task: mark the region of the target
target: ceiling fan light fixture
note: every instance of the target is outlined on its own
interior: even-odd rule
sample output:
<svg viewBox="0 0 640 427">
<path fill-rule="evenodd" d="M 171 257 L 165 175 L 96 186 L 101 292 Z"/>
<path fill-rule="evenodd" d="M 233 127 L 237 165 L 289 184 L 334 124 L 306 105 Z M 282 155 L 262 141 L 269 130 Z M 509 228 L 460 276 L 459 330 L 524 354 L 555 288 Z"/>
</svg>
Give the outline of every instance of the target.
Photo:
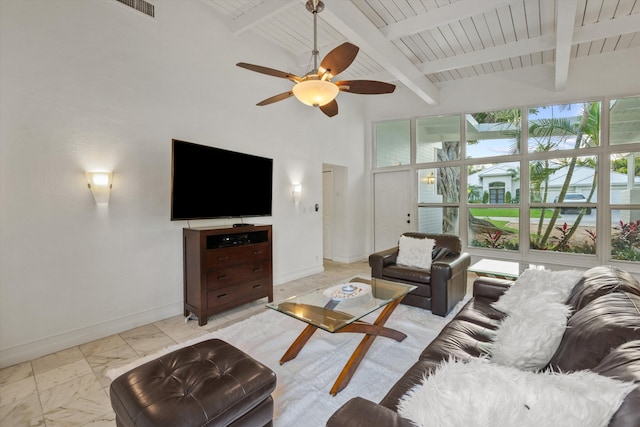
<svg viewBox="0 0 640 427">
<path fill-rule="evenodd" d="M 292 89 L 260 101 L 255 105 L 262 106 L 269 105 L 294 96 L 301 102 L 307 105 L 317 107 L 328 117 L 332 117 L 338 114 L 338 105 L 335 99 L 340 91 L 366 95 L 392 93 L 396 86 L 388 83 L 369 80 L 347 80 L 331 82 L 332 78 L 339 75 L 355 60 L 359 48 L 349 42 L 345 42 L 331 50 L 322 60 L 318 67 L 317 28 L 317 14 L 324 9 L 324 3 L 320 0 L 307 0 L 306 5 L 307 10 L 313 14 L 314 41 L 312 54 L 313 62 L 313 69 L 318 72 L 311 72 L 304 77 L 300 77 L 294 74 L 267 67 L 240 62 L 235 65 L 249 70 L 268 75 L 289 80 L 295 83 Z"/>
<path fill-rule="evenodd" d="M 294 96 L 301 102 L 307 105 L 316 107 L 325 105 L 334 100 L 340 91 L 337 85 L 331 82 L 324 80 L 315 79 L 311 80 L 305 80 L 296 84 L 292 89 Z"/>
</svg>

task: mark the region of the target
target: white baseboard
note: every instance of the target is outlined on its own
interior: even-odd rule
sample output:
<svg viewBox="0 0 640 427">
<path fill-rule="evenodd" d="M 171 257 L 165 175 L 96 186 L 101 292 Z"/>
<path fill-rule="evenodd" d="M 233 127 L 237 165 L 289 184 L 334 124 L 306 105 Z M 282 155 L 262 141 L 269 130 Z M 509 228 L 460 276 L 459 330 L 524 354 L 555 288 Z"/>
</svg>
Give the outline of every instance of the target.
<svg viewBox="0 0 640 427">
<path fill-rule="evenodd" d="M 318 264 L 301 269 L 289 272 L 287 274 L 283 275 L 274 276 L 274 285 L 278 285 L 309 276 L 314 274 L 321 273 L 325 270 L 322 264 Z"/>
<path fill-rule="evenodd" d="M 0 369 L 40 357 L 49 354 L 125 331 L 136 327 L 154 322 L 184 313 L 183 303 L 181 301 L 148 311 L 137 313 L 95 325 L 84 327 L 53 336 L 4 349 L 0 349 Z"/>
<path fill-rule="evenodd" d="M 343 256 L 334 254 L 333 261 L 337 262 L 350 264 L 355 262 L 364 261 L 368 259 L 368 255 L 363 255 L 365 254 L 353 256 L 345 255 Z"/>
</svg>

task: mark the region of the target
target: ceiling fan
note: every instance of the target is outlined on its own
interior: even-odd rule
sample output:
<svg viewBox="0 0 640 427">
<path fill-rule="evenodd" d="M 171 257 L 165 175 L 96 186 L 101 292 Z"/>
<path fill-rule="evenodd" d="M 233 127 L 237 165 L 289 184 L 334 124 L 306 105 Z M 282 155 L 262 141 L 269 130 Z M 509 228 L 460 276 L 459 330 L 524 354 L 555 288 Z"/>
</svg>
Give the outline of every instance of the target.
<svg viewBox="0 0 640 427">
<path fill-rule="evenodd" d="M 295 83 L 291 90 L 268 98 L 258 103 L 257 106 L 265 106 L 294 96 L 302 102 L 308 105 L 320 108 L 326 116 L 333 117 L 338 113 L 338 105 L 335 99 L 340 91 L 364 95 L 392 93 L 395 89 L 395 85 L 379 81 L 365 80 L 347 80 L 332 82 L 331 79 L 346 69 L 354 60 L 359 50 L 357 46 L 346 42 L 330 51 L 322 60 L 318 68 L 317 29 L 317 14 L 324 9 L 324 3 L 320 0 L 307 0 L 306 9 L 313 14 L 314 22 L 314 48 L 312 52 L 315 67 L 303 77 L 290 73 L 262 66 L 240 62 L 235 65 L 249 70 L 276 77 L 287 79 Z"/>
</svg>

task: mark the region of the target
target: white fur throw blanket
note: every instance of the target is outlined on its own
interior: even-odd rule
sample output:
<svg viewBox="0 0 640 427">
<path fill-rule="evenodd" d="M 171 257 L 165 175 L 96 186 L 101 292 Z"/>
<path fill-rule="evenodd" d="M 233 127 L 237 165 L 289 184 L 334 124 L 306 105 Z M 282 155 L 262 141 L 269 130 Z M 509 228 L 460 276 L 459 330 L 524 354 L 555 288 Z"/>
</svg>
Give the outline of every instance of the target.
<svg viewBox="0 0 640 427">
<path fill-rule="evenodd" d="M 535 373 L 492 364 L 485 359 L 473 359 L 468 362 L 450 361 L 442 364 L 438 369 L 405 395 L 399 403 L 398 413 L 421 427 L 532 427 L 551 426 L 574 427 L 605 427 L 626 396 L 636 386 L 587 371 L 566 374 L 552 373 Z"/>
<path fill-rule="evenodd" d="M 498 328 L 492 342 L 490 352 L 493 363 L 529 370 L 539 370 L 545 367 L 551 359 L 559 346 L 566 328 L 568 318 L 571 313 L 570 308 L 564 304 L 573 288 L 582 277 L 582 272 L 575 270 L 555 271 L 530 269 L 524 271 L 509 289 L 492 306 L 508 315 Z"/>
</svg>

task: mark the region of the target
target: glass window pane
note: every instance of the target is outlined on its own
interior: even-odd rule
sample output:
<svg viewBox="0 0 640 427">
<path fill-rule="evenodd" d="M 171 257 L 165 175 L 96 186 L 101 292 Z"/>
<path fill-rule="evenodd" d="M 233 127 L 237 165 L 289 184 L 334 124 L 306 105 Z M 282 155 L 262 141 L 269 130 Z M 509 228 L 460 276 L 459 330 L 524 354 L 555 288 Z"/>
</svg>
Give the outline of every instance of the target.
<svg viewBox="0 0 640 427">
<path fill-rule="evenodd" d="M 445 167 L 441 168 L 423 169 L 418 171 L 419 182 L 418 183 L 418 203 L 458 203 L 460 199 L 459 191 L 460 185 L 460 167 Z"/>
<path fill-rule="evenodd" d="M 380 122 L 375 124 L 375 137 L 376 167 L 382 167 L 406 165 L 410 163 L 410 120 L 400 120 L 398 121 Z"/>
<path fill-rule="evenodd" d="M 495 163 L 469 166 L 468 170 L 467 189 L 468 203 L 488 203 L 492 204 L 501 203 L 519 203 L 520 169 L 519 162 L 506 162 L 504 163 Z"/>
<path fill-rule="evenodd" d="M 640 261 L 640 210 L 612 210 L 611 214 L 612 218 L 611 257 L 616 260 L 635 261 Z"/>
<path fill-rule="evenodd" d="M 537 152 L 542 152 L 598 146 L 600 131 L 600 102 L 586 102 L 582 103 L 542 106 L 528 108 L 529 132 L 528 150 L 530 153 Z"/>
<path fill-rule="evenodd" d="M 586 207 L 558 216 L 559 208 L 531 208 L 530 213 L 531 220 L 530 239 L 530 248 L 539 250 L 585 254 L 596 254 L 596 226 L 597 222 L 596 209 L 592 208 L 590 214 L 585 214 Z"/>
<path fill-rule="evenodd" d="M 640 153 L 616 153 L 611 155 L 610 160 L 610 204 L 640 204 Z"/>
<path fill-rule="evenodd" d="M 460 115 L 450 116 L 430 117 L 417 119 L 416 123 L 417 141 L 417 163 L 455 160 L 459 159 L 460 143 Z"/>
<path fill-rule="evenodd" d="M 419 207 L 418 211 L 419 221 L 419 232 L 426 233 L 446 233 L 458 235 L 459 233 L 459 223 L 458 219 L 459 207 Z"/>
<path fill-rule="evenodd" d="M 470 114 L 466 115 L 465 125 L 467 134 L 466 151 L 467 158 L 477 158 L 506 155 L 519 153 L 521 110 L 517 109 L 513 110 L 503 110 Z"/>
<path fill-rule="evenodd" d="M 640 142 L 640 97 L 631 97 L 612 100 L 610 101 L 610 117 L 609 144 L 614 145 L 623 144 L 627 143 Z"/>
<path fill-rule="evenodd" d="M 507 208 L 480 208 L 469 208 L 469 236 L 470 246 L 475 247 L 480 247 L 497 249 L 518 250 L 519 246 L 519 207 Z"/>
<path fill-rule="evenodd" d="M 532 203 L 559 203 L 576 205 L 582 203 L 595 203 L 597 199 L 597 156 L 583 156 L 581 157 L 571 157 L 530 161 L 530 198 Z"/>
</svg>

